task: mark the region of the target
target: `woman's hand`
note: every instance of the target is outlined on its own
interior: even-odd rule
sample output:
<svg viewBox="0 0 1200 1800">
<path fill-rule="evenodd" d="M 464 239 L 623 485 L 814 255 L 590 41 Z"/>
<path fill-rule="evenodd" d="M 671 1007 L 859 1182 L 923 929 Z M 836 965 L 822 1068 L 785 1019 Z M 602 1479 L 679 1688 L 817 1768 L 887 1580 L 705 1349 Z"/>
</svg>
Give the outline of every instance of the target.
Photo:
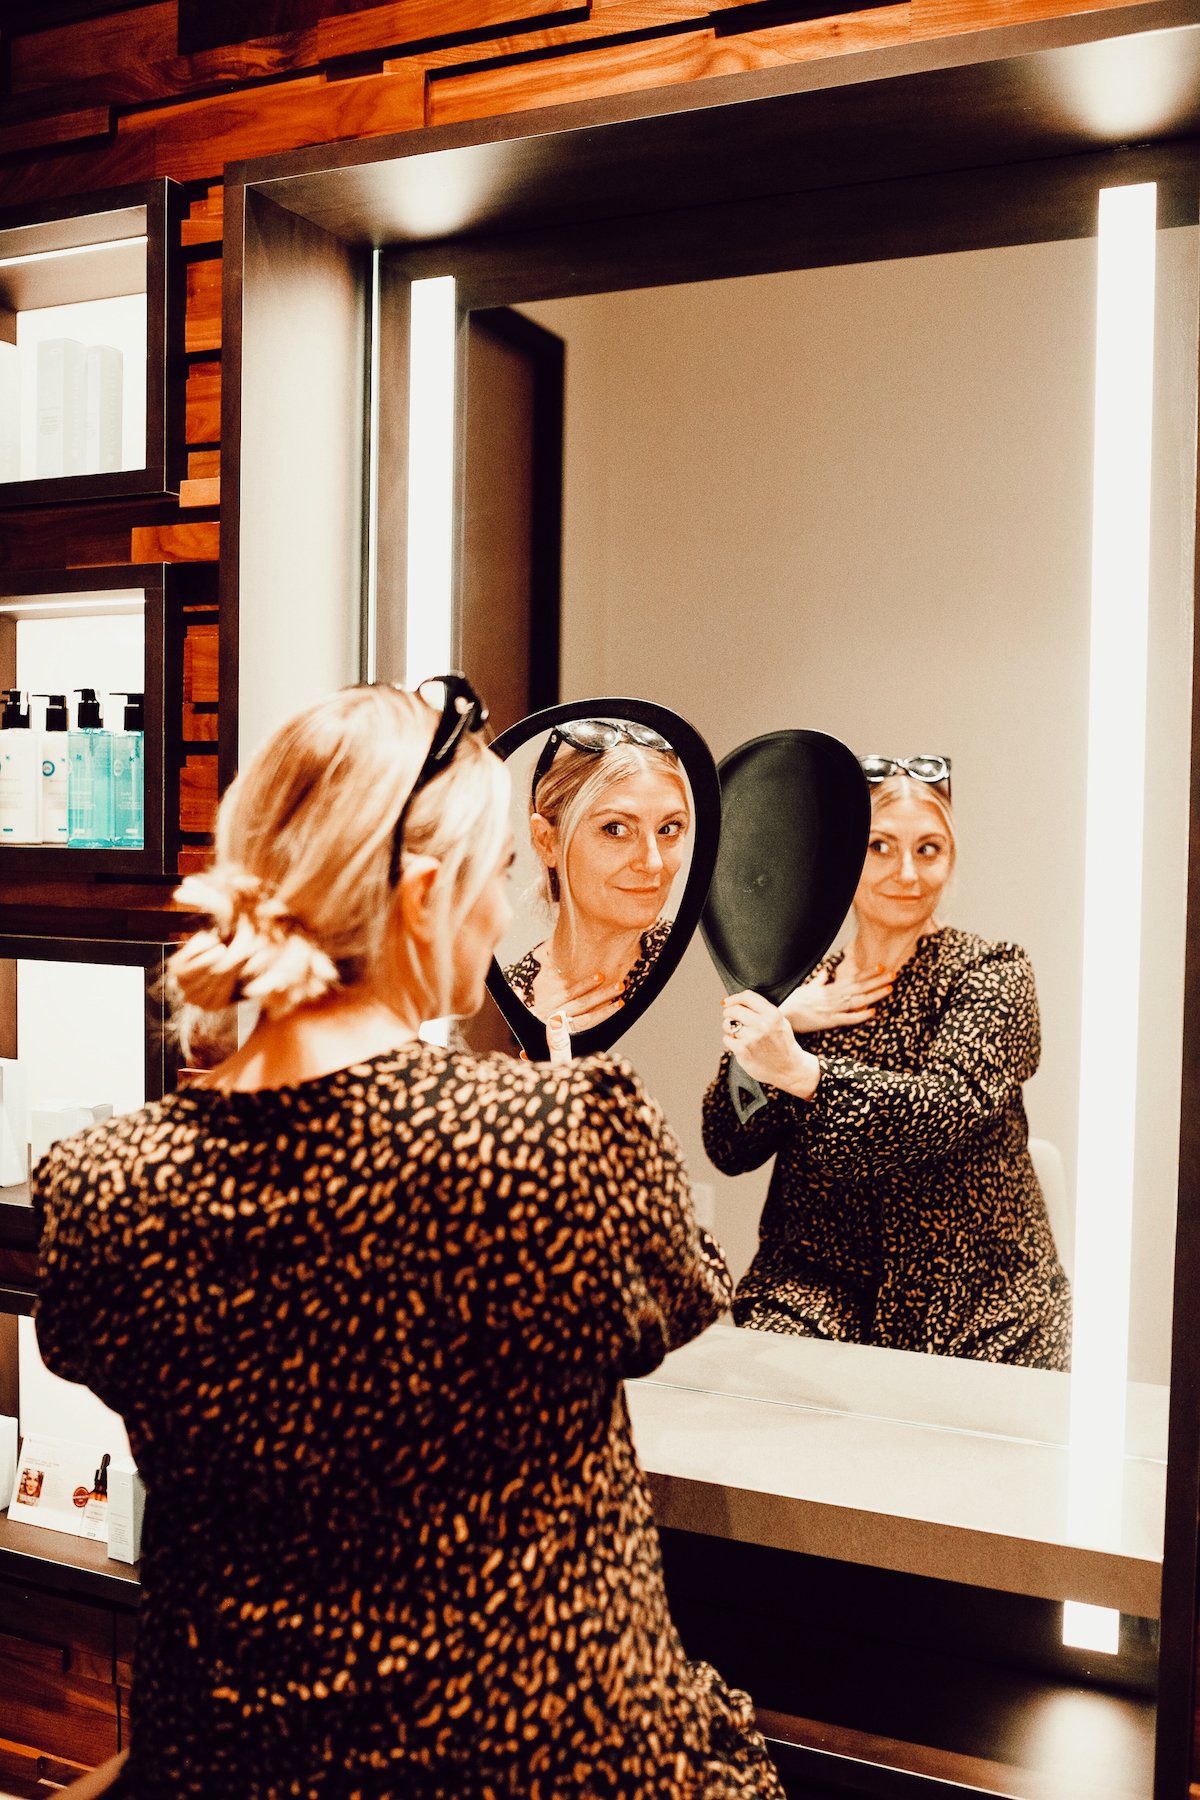
<svg viewBox="0 0 1200 1800">
<path fill-rule="evenodd" d="M 811 977 L 783 1001 L 780 1010 L 795 1033 L 803 1034 L 867 1022 L 874 1017 L 876 1007 L 890 995 L 895 973 L 880 966 L 866 975 L 848 971 L 848 960 L 844 958 L 837 966 L 831 981 L 819 976 Z"/>
<path fill-rule="evenodd" d="M 816 1057 L 801 1048 L 783 1011 L 751 990 L 725 998 L 723 1002 L 723 1044 L 749 1076 L 805 1099 L 811 1099 L 816 1092 L 821 1070 Z"/>
<path fill-rule="evenodd" d="M 602 975 L 594 975 L 581 982 L 566 980 L 544 964 L 536 982 L 534 1008 L 535 1015 L 545 1023 L 555 1014 L 563 1014 L 572 1033 L 582 1032 L 610 1016 L 622 1002 L 625 984 L 623 977 L 608 980 Z"/>
</svg>

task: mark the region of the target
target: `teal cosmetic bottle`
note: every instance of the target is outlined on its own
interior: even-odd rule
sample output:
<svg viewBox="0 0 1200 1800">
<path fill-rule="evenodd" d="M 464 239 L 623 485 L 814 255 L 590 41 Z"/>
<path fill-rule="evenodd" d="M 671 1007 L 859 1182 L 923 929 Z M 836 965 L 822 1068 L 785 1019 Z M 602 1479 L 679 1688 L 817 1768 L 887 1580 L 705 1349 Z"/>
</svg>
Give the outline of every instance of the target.
<svg viewBox="0 0 1200 1800">
<path fill-rule="evenodd" d="M 144 692 L 126 691 L 123 730 L 112 732 L 113 840 L 117 848 L 143 848 L 145 843 L 144 822 Z"/>
<path fill-rule="evenodd" d="M 101 711 L 95 690 L 84 688 L 75 690 L 80 696 L 76 728 L 68 734 L 68 844 L 72 847 L 86 848 L 111 847 L 113 842 L 112 736 L 104 729 Z"/>
</svg>

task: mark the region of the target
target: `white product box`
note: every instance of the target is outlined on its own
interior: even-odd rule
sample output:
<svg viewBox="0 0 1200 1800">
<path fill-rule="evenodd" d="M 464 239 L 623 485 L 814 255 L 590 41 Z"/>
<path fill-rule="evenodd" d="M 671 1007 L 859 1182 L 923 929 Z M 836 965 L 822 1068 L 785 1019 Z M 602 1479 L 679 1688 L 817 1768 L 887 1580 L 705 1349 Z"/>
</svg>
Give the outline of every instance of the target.
<svg viewBox="0 0 1200 1800">
<path fill-rule="evenodd" d="M 36 473 L 39 478 L 54 478 L 83 473 L 85 468 L 86 348 L 75 339 L 56 338 L 43 341 L 37 345 L 37 434 Z"/>
<path fill-rule="evenodd" d="M 0 1504 L 7 1505 L 12 1497 L 16 1474 L 18 1435 L 18 1420 L 10 1416 L 0 1414 Z"/>
<path fill-rule="evenodd" d="M 112 1559 L 130 1563 L 138 1562 L 141 1552 L 141 1539 L 145 1500 L 145 1488 L 132 1458 L 113 1456 L 108 1469 L 108 1552 Z"/>
<path fill-rule="evenodd" d="M 0 1059 L 0 1187 L 21 1186 L 28 1179 L 28 1122 L 24 1074 L 18 1062 L 12 1059 Z"/>
<path fill-rule="evenodd" d="M 84 468 L 89 473 L 117 470 L 122 466 L 123 359 L 120 349 L 107 345 L 92 345 L 86 351 L 85 374 Z"/>
<path fill-rule="evenodd" d="M 29 1108 L 30 1169 L 35 1168 L 54 1143 L 85 1129 L 112 1116 L 113 1110 L 111 1103 L 86 1104 L 64 1099 Z"/>
<path fill-rule="evenodd" d="M 17 345 L 0 341 L 0 482 L 14 481 L 20 477 L 21 396 L 20 379 L 21 357 Z"/>
</svg>

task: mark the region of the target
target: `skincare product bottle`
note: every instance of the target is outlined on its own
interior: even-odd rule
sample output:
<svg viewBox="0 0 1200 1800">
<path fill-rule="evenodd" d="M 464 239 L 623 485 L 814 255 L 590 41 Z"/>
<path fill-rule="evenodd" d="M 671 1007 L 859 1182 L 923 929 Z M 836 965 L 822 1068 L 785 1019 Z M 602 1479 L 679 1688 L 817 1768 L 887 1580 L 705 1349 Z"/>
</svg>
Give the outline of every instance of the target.
<svg viewBox="0 0 1200 1800">
<path fill-rule="evenodd" d="M 18 689 L 7 690 L 7 698 L 0 721 L 0 843 L 32 843 L 40 841 L 40 737 L 31 732 L 28 707 L 21 708 L 22 691 Z"/>
<path fill-rule="evenodd" d="M 45 723 L 41 739 L 41 842 L 66 845 L 68 841 L 68 746 L 69 716 L 65 694 L 36 695 L 47 700 Z"/>
<path fill-rule="evenodd" d="M 125 692 L 123 730 L 112 732 L 113 838 L 117 847 L 144 848 L 144 696 L 143 692 Z"/>
<path fill-rule="evenodd" d="M 86 1493 L 81 1524 L 81 1535 L 86 1538 L 106 1542 L 108 1531 L 108 1471 L 112 1456 L 106 1452 L 103 1456 L 99 1467 L 95 1473 L 90 1491 Z"/>
<path fill-rule="evenodd" d="M 75 690 L 80 696 L 76 728 L 68 736 L 69 775 L 68 780 L 68 842 L 73 847 L 111 847 L 113 838 L 112 737 L 104 728 L 100 707 L 94 689 L 85 688 Z"/>
</svg>

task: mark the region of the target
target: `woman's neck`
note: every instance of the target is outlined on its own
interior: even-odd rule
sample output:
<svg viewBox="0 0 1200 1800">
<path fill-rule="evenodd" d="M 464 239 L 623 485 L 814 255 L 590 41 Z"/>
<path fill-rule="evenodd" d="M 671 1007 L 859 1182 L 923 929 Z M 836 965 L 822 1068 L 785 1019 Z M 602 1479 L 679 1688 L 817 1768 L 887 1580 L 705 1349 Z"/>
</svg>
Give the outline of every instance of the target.
<svg viewBox="0 0 1200 1800">
<path fill-rule="evenodd" d="M 641 953 L 641 930 L 615 929 L 596 921 L 576 920 L 572 931 L 560 914 L 554 930 L 543 948 L 542 958 L 564 979 L 581 981 L 598 974 L 611 979 L 624 974 L 637 960 Z"/>
<path fill-rule="evenodd" d="M 890 930 L 867 921 L 858 921 L 855 936 L 848 948 L 860 971 L 864 972 L 879 967 L 896 972 L 912 957 L 921 939 L 941 929 L 931 916 L 915 927 Z"/>
<path fill-rule="evenodd" d="M 396 1008 L 371 989 L 358 987 L 336 991 L 323 999 L 276 1020 L 261 1018 L 243 1045 L 206 1075 L 203 1084 L 227 1091 L 244 1091 L 294 1085 L 373 1058 L 417 1038 L 421 1022 L 418 1007 Z"/>
</svg>

